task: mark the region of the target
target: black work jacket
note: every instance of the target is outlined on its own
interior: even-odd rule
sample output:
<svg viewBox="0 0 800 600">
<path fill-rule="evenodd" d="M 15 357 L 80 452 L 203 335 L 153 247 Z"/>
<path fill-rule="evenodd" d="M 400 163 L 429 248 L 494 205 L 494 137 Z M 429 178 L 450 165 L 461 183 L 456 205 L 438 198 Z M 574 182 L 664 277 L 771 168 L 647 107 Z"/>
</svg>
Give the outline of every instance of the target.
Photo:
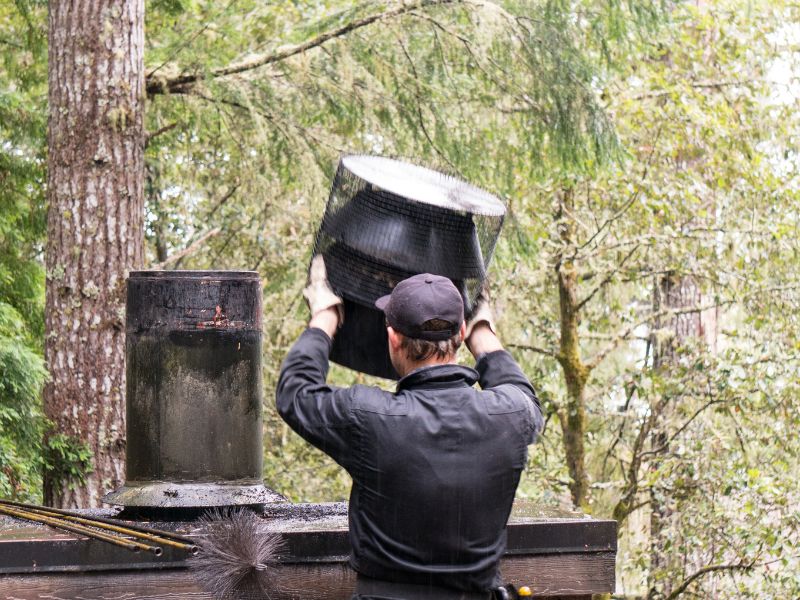
<svg viewBox="0 0 800 600">
<path fill-rule="evenodd" d="M 346 469 L 353 479 L 349 508 L 349 535 L 352 548 L 351 565 L 359 573 L 376 579 L 443 586 L 463 590 L 486 591 L 498 583 L 497 565 L 506 545 L 506 525 L 522 469 L 527 462 L 527 447 L 542 429 L 542 416 L 536 393 L 516 363 L 505 350 L 482 355 L 473 369 L 452 364 L 418 369 L 398 381 L 396 393 L 361 385 L 340 389 L 326 384 L 331 339 L 320 329 L 307 329 L 291 349 L 282 366 L 277 392 L 277 408 L 282 417 L 295 431 Z M 483 392 L 471 387 L 478 380 Z"/>
</svg>

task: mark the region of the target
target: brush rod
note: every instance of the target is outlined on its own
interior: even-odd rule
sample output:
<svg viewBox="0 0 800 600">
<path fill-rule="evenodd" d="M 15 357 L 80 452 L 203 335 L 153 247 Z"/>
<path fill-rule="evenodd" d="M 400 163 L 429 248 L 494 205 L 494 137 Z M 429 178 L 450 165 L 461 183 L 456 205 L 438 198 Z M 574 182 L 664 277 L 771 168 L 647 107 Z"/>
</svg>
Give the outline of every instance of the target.
<svg viewBox="0 0 800 600">
<path fill-rule="evenodd" d="M 175 541 L 169 537 L 169 532 L 155 530 L 144 532 L 119 522 L 114 522 L 109 519 L 101 519 L 93 517 L 84 517 L 73 514 L 66 511 L 53 508 L 3 500 L 0 500 L 0 506 L 7 505 L 17 506 L 26 511 L 58 519 L 64 519 L 85 525 L 119 533 L 136 538 L 179 549 L 196 555 L 198 551 L 197 545 Z"/>
<path fill-rule="evenodd" d="M 64 510 L 3 500 L 0 500 L 0 506 L 7 505 L 14 506 L 34 513 L 75 522 L 90 526 L 115 532 L 173 547 L 186 551 L 193 555 L 198 553 L 198 548 L 196 544 L 176 540 L 175 537 L 182 539 L 189 539 L 181 536 L 174 536 L 169 532 L 134 526 L 99 517 L 89 517 L 79 516 Z"/>
<path fill-rule="evenodd" d="M 10 516 L 26 520 L 43 523 L 49 526 L 110 543 L 120 546 L 132 551 L 137 552 L 143 550 L 151 552 L 157 556 L 161 555 L 163 551 L 160 547 L 150 545 L 135 541 L 130 541 L 120 537 L 96 531 L 82 525 L 67 523 L 63 520 L 38 514 L 31 511 L 5 506 L 0 506 L 0 513 L 6 514 Z"/>
</svg>

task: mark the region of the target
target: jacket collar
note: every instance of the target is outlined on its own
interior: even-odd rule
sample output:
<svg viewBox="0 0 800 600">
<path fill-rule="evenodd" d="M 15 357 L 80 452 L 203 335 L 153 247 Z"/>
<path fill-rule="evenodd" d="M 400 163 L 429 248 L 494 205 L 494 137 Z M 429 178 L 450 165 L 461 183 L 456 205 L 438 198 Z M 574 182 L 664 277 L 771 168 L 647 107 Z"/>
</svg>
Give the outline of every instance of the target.
<svg viewBox="0 0 800 600">
<path fill-rule="evenodd" d="M 466 386 L 471 387 L 479 379 L 479 374 L 472 368 L 454 364 L 422 367 L 411 372 L 399 380 L 397 384 L 397 393 L 404 389 L 419 388 L 433 388 Z"/>
</svg>

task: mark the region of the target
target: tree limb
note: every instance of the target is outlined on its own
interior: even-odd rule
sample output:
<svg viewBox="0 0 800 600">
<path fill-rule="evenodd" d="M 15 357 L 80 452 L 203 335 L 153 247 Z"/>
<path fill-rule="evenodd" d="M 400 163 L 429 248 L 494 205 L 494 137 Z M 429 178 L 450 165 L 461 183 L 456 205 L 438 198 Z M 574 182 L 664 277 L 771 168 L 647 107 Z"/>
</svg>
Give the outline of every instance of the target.
<svg viewBox="0 0 800 600">
<path fill-rule="evenodd" d="M 220 233 L 221 229 L 217 227 L 208 231 L 181 251 L 171 255 L 165 260 L 150 267 L 157 270 L 163 269 L 169 265 L 174 263 L 193 253 L 209 239 L 214 236 Z"/>
<path fill-rule="evenodd" d="M 535 346 L 515 343 L 506 343 L 506 347 L 527 351 L 529 351 L 547 356 L 554 358 L 557 358 L 557 353 L 551 350 L 549 350 Z"/>
<path fill-rule="evenodd" d="M 344 36 L 356 30 L 380 21 L 399 16 L 421 8 L 454 3 L 461 0 L 419 0 L 412 2 L 403 2 L 398 7 L 352 21 L 342 26 L 321 34 L 300 44 L 281 47 L 271 53 L 254 57 L 237 63 L 215 69 L 208 73 L 189 73 L 167 78 L 156 78 L 153 71 L 146 76 L 146 91 L 149 96 L 168 93 L 188 93 L 195 84 L 206 79 L 213 79 L 245 72 L 278 62 L 320 46 L 333 39 Z"/>
<path fill-rule="evenodd" d="M 212 208 L 207 214 L 205 218 L 208 221 L 236 192 L 239 189 L 240 185 L 238 181 L 233 185 L 232 185 L 224 195 L 216 202 Z"/>
<path fill-rule="evenodd" d="M 696 410 L 692 416 L 686 421 L 659 447 L 641 453 L 640 458 L 651 455 L 659 454 L 668 449 L 672 441 L 673 441 L 704 411 L 714 405 L 720 404 L 725 402 L 724 400 L 711 398 L 713 399 L 711 400 Z"/>
<path fill-rule="evenodd" d="M 609 283 L 614 276 L 623 268 L 628 259 L 632 257 L 635 252 L 639 249 L 640 245 L 636 244 L 628 253 L 607 275 L 587 296 L 578 303 L 577 310 L 581 310 L 605 285 Z"/>
<path fill-rule="evenodd" d="M 700 569 L 688 577 L 664 599 L 667 600 L 674 600 L 680 596 L 693 582 L 709 573 L 723 571 L 729 571 L 742 570 L 747 571 L 753 569 L 755 565 L 755 561 L 746 562 L 742 562 L 731 564 L 719 564 L 706 566 Z"/>
<path fill-rule="evenodd" d="M 177 127 L 179 122 L 173 122 L 158 129 L 152 132 L 146 132 L 144 143 L 146 149 L 152 139 Z"/>
<path fill-rule="evenodd" d="M 606 476 L 606 466 L 610 458 L 613 451 L 622 439 L 626 423 L 628 418 L 624 418 L 620 424 L 620 425 L 613 441 L 610 445 L 605 454 L 603 460 L 601 470 L 602 475 Z M 638 390 L 635 381 L 630 381 L 626 395 L 626 400 L 621 412 L 627 412 L 629 409 L 631 401 Z M 648 345 L 647 353 L 649 353 L 649 347 Z M 646 358 L 644 362 L 646 364 Z"/>
<path fill-rule="evenodd" d="M 634 501 L 639 490 L 639 483 L 638 474 L 644 454 L 642 450 L 647 438 L 667 403 L 666 399 L 662 398 L 655 406 L 643 423 L 634 442 L 630 464 L 625 474 L 626 482 L 626 487 L 614 509 L 613 516 L 621 524 L 633 511 Z"/>
<path fill-rule="evenodd" d="M 0 44 L 8 45 L 9 46 L 20 50 L 24 50 L 25 48 L 23 45 L 16 42 L 12 40 L 5 38 L 0 38 Z"/>
<path fill-rule="evenodd" d="M 594 356 L 588 363 L 592 369 L 599 365 L 604 359 L 624 341 L 629 339 L 635 329 L 664 317 L 701 312 L 727 304 L 733 303 L 733 300 L 725 303 L 715 303 L 675 310 L 671 309 L 664 310 L 650 314 L 647 318 L 631 325 L 618 335 L 603 349 Z"/>
</svg>

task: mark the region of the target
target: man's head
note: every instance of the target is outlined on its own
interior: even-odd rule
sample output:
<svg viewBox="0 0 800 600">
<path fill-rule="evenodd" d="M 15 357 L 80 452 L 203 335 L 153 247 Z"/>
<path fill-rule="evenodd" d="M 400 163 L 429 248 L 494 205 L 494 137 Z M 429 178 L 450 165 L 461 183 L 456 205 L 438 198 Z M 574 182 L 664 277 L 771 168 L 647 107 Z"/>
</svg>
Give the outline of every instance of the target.
<svg viewBox="0 0 800 600">
<path fill-rule="evenodd" d="M 457 289 L 448 278 L 425 273 L 408 278 L 397 284 L 391 294 L 378 299 L 375 304 L 386 315 L 390 357 L 395 368 L 401 376 L 421 366 L 453 362 L 457 351 L 463 339 L 465 329 L 463 300 Z"/>
</svg>

